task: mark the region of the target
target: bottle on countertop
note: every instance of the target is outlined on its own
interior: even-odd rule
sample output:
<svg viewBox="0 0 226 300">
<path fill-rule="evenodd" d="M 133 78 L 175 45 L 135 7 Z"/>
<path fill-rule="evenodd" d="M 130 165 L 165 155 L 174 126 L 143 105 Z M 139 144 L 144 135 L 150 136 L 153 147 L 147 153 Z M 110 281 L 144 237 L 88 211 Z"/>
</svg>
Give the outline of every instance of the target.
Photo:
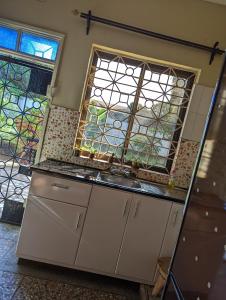
<svg viewBox="0 0 226 300">
<path fill-rule="evenodd" d="M 175 188 L 175 169 L 172 169 L 170 173 L 169 179 L 168 182 L 168 188 L 173 189 Z"/>
</svg>

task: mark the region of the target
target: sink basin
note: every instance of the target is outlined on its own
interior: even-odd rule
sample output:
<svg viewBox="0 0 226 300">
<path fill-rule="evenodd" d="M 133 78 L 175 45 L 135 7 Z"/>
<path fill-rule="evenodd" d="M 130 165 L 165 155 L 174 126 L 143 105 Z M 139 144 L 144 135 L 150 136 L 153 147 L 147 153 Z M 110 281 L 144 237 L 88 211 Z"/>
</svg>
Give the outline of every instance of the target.
<svg viewBox="0 0 226 300">
<path fill-rule="evenodd" d="M 98 180 L 105 182 L 111 183 L 114 184 L 131 188 L 140 188 L 141 186 L 140 184 L 137 180 L 133 179 L 126 178 L 122 176 L 108 174 L 102 173 L 100 173 L 98 177 Z"/>
<path fill-rule="evenodd" d="M 140 184 L 142 189 L 146 191 L 151 192 L 155 194 L 163 194 L 165 193 L 165 189 L 162 187 L 158 185 L 155 185 L 155 184 L 144 181 L 141 181 Z"/>
<path fill-rule="evenodd" d="M 96 177 L 97 175 L 97 171 L 95 170 L 85 168 L 81 167 L 75 167 L 70 165 L 68 166 L 64 166 L 60 169 L 63 171 L 65 171 L 74 175 L 81 177 Z"/>
</svg>

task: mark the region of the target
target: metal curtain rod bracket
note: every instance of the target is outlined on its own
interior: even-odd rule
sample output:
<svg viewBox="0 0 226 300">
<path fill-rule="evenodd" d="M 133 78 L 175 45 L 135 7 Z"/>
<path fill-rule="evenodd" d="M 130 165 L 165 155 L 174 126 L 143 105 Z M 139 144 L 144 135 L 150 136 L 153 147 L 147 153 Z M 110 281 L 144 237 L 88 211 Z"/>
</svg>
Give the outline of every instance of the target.
<svg viewBox="0 0 226 300">
<path fill-rule="evenodd" d="M 209 64 L 211 65 L 216 55 L 221 55 L 225 53 L 225 51 L 218 48 L 219 42 L 215 42 L 213 46 L 214 47 L 211 47 L 201 44 L 189 41 L 158 33 L 150 31 L 140 28 L 125 24 L 121 23 L 111 20 L 92 15 L 91 10 L 89 10 L 87 14 L 82 12 L 80 13 L 80 17 L 85 19 L 87 20 L 86 33 L 88 35 L 90 31 L 91 21 L 108 25 L 114 27 L 137 33 L 156 38 L 170 42 L 197 49 L 204 51 L 211 53 L 210 54 Z"/>
</svg>

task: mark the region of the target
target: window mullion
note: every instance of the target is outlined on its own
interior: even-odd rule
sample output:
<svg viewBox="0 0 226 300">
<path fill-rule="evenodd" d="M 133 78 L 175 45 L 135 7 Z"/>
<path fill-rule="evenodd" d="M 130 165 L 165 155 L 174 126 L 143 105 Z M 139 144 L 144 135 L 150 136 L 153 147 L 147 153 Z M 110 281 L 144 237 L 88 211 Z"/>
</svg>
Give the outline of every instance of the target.
<svg viewBox="0 0 226 300">
<path fill-rule="evenodd" d="M 86 118 L 88 113 L 88 109 L 90 104 L 91 91 L 92 92 L 94 77 L 96 76 L 91 77 L 91 73 L 95 74 L 97 67 L 98 56 L 97 56 L 95 52 L 92 55 L 92 62 L 89 68 L 89 70 L 88 75 L 87 75 L 85 84 L 86 90 L 87 91 L 83 90 L 83 100 L 80 107 L 81 114 L 79 122 L 79 125 L 77 129 L 77 138 L 74 145 L 76 146 L 74 147 L 80 148 L 81 146 L 83 135 L 84 130 L 85 130 L 83 126 L 84 125 L 87 123 Z M 92 72 L 90 71 L 93 70 Z"/>
<path fill-rule="evenodd" d="M 128 120 L 128 126 L 124 144 L 123 148 L 122 157 L 122 162 L 126 154 L 128 150 L 131 134 L 137 109 L 139 102 L 141 91 L 143 84 L 144 77 L 146 69 L 146 65 L 144 64 L 142 68 L 138 83 L 136 92 L 133 104 L 131 113 Z"/>
<path fill-rule="evenodd" d="M 18 30 L 18 35 L 16 45 L 16 51 L 19 52 L 21 40 L 22 30 Z"/>
</svg>

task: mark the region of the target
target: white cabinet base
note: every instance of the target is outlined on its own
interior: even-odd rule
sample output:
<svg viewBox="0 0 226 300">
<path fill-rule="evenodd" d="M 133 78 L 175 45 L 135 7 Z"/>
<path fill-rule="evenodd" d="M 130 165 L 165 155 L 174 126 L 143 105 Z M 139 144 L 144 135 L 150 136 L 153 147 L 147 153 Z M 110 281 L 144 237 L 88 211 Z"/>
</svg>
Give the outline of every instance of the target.
<svg viewBox="0 0 226 300">
<path fill-rule="evenodd" d="M 34 257 L 20 253 L 17 250 L 16 256 L 17 254 L 18 259 L 24 259 L 36 262 L 40 262 L 55 266 L 63 267 L 75 270 L 87 272 L 100 275 L 106 276 L 119 279 L 126 280 L 134 282 L 139 283 L 150 285 L 154 285 L 152 281 L 142 280 L 136 278 L 124 276 L 122 275 L 109 273 L 101 271 L 97 272 L 99 271 L 92 269 L 73 265 L 69 264 L 61 263 L 56 263 L 51 260 L 36 258 L 38 257 Z"/>
<path fill-rule="evenodd" d="M 151 197 L 123 191 L 118 189 L 99 186 L 88 184 L 86 189 L 86 184 L 65 180 L 51 176 L 37 174 L 33 178 L 32 188 L 27 202 L 17 249 L 17 256 L 26 259 L 104 275 L 150 285 L 152 284 L 158 257 L 170 253 L 176 241 L 181 221 L 180 219 L 182 207 L 171 202 Z M 39 184 L 46 184 L 43 190 L 33 188 Z M 40 193 L 44 193 L 42 198 Z M 78 188 L 79 192 L 75 193 Z"/>
</svg>

